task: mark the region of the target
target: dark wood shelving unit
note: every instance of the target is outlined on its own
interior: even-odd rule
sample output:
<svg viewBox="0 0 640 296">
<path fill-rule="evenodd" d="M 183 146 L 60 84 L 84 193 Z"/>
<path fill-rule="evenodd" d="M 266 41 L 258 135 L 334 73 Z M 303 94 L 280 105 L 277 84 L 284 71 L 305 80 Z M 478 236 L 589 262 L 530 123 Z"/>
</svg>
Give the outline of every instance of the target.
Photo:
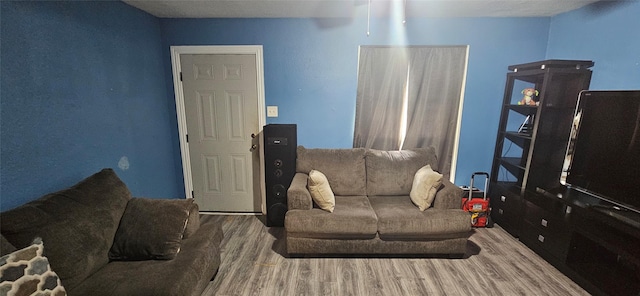
<svg viewBox="0 0 640 296">
<path fill-rule="evenodd" d="M 507 76 L 498 132 L 492 167 L 490 193 L 493 208 L 498 208 L 498 211 L 493 211 L 492 218 L 515 236 L 519 236 L 526 204 L 524 198 L 526 189 L 535 191 L 536 184 L 548 184 L 551 179 L 559 185 L 560 175 L 562 167 L 563 152 L 566 148 L 575 106 L 579 92 L 590 87 L 592 61 L 555 60 L 546 60 L 537 62 L 509 66 Z M 532 87 L 538 91 L 538 96 L 533 98 L 537 105 L 522 105 L 518 103 L 522 98 L 521 90 Z M 523 131 L 525 124 L 528 128 Z"/>
<path fill-rule="evenodd" d="M 546 60 L 532 63 L 509 66 L 506 83 L 488 193 L 491 201 L 491 216 L 495 222 L 594 295 L 640 295 L 640 213 L 609 210 L 613 205 L 589 195 L 561 185 L 560 180 L 579 91 L 589 89 L 592 61 Z M 533 88 L 539 91 L 536 106 L 517 105 L 522 97 L 519 91 L 525 88 Z M 528 116 L 533 119 L 526 132 L 518 130 Z"/>
</svg>

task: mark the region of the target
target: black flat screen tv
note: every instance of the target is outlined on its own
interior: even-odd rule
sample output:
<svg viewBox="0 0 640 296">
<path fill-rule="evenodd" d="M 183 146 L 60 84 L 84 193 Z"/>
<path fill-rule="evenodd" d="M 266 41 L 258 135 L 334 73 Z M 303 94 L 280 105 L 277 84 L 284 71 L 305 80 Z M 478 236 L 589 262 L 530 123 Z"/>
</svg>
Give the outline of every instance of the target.
<svg viewBox="0 0 640 296">
<path fill-rule="evenodd" d="M 579 96 L 565 161 L 562 183 L 572 188 L 582 191 L 609 202 L 625 210 L 630 210 L 640 213 L 640 90 L 620 91 L 589 91 L 581 91 Z"/>
</svg>

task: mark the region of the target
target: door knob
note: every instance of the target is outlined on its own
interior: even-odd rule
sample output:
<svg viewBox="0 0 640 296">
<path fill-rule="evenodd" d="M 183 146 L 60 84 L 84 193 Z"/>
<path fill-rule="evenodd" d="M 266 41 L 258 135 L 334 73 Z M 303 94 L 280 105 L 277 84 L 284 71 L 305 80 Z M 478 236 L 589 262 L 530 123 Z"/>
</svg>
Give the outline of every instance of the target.
<svg viewBox="0 0 640 296">
<path fill-rule="evenodd" d="M 252 133 L 251 136 L 251 138 L 255 138 L 256 137 L 255 133 Z"/>
<path fill-rule="evenodd" d="M 257 149 L 257 145 L 255 144 L 254 143 L 251 147 L 250 151 L 255 151 L 253 150 Z"/>
</svg>

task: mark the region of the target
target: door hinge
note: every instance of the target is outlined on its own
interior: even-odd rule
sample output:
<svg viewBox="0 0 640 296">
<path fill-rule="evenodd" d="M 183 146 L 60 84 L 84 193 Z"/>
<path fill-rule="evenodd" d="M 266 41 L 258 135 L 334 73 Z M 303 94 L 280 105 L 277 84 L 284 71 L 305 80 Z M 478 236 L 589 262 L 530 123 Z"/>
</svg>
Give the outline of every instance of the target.
<svg viewBox="0 0 640 296">
<path fill-rule="evenodd" d="M 181 71 L 180 74 L 180 81 L 183 81 L 183 76 Z"/>
<path fill-rule="evenodd" d="M 195 195 L 193 189 L 192 192 L 192 198 L 195 198 Z"/>
<path fill-rule="evenodd" d="M 186 140 L 187 144 L 189 142 L 189 138 L 187 133 L 186 135 Z"/>
</svg>

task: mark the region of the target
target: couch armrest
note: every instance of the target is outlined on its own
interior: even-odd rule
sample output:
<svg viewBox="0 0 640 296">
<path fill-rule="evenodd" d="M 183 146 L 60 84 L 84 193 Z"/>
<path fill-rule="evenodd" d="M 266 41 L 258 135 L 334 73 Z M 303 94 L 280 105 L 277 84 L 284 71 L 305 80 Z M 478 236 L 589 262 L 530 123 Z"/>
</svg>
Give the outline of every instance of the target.
<svg viewBox="0 0 640 296">
<path fill-rule="evenodd" d="M 434 200 L 433 207 L 437 209 L 461 209 L 461 204 L 464 191 L 457 186 L 452 183 L 447 179 L 443 179 L 443 186 L 438 191 Z"/>
<path fill-rule="evenodd" d="M 3 256 L 11 253 L 17 250 L 17 248 L 10 243 L 5 237 L 0 235 L 0 256 Z"/>
<path fill-rule="evenodd" d="M 287 192 L 287 198 L 288 210 L 298 209 L 305 210 L 309 210 L 313 208 L 313 202 L 310 194 L 307 188 L 307 183 L 308 175 L 304 173 L 296 173 Z"/>
</svg>

